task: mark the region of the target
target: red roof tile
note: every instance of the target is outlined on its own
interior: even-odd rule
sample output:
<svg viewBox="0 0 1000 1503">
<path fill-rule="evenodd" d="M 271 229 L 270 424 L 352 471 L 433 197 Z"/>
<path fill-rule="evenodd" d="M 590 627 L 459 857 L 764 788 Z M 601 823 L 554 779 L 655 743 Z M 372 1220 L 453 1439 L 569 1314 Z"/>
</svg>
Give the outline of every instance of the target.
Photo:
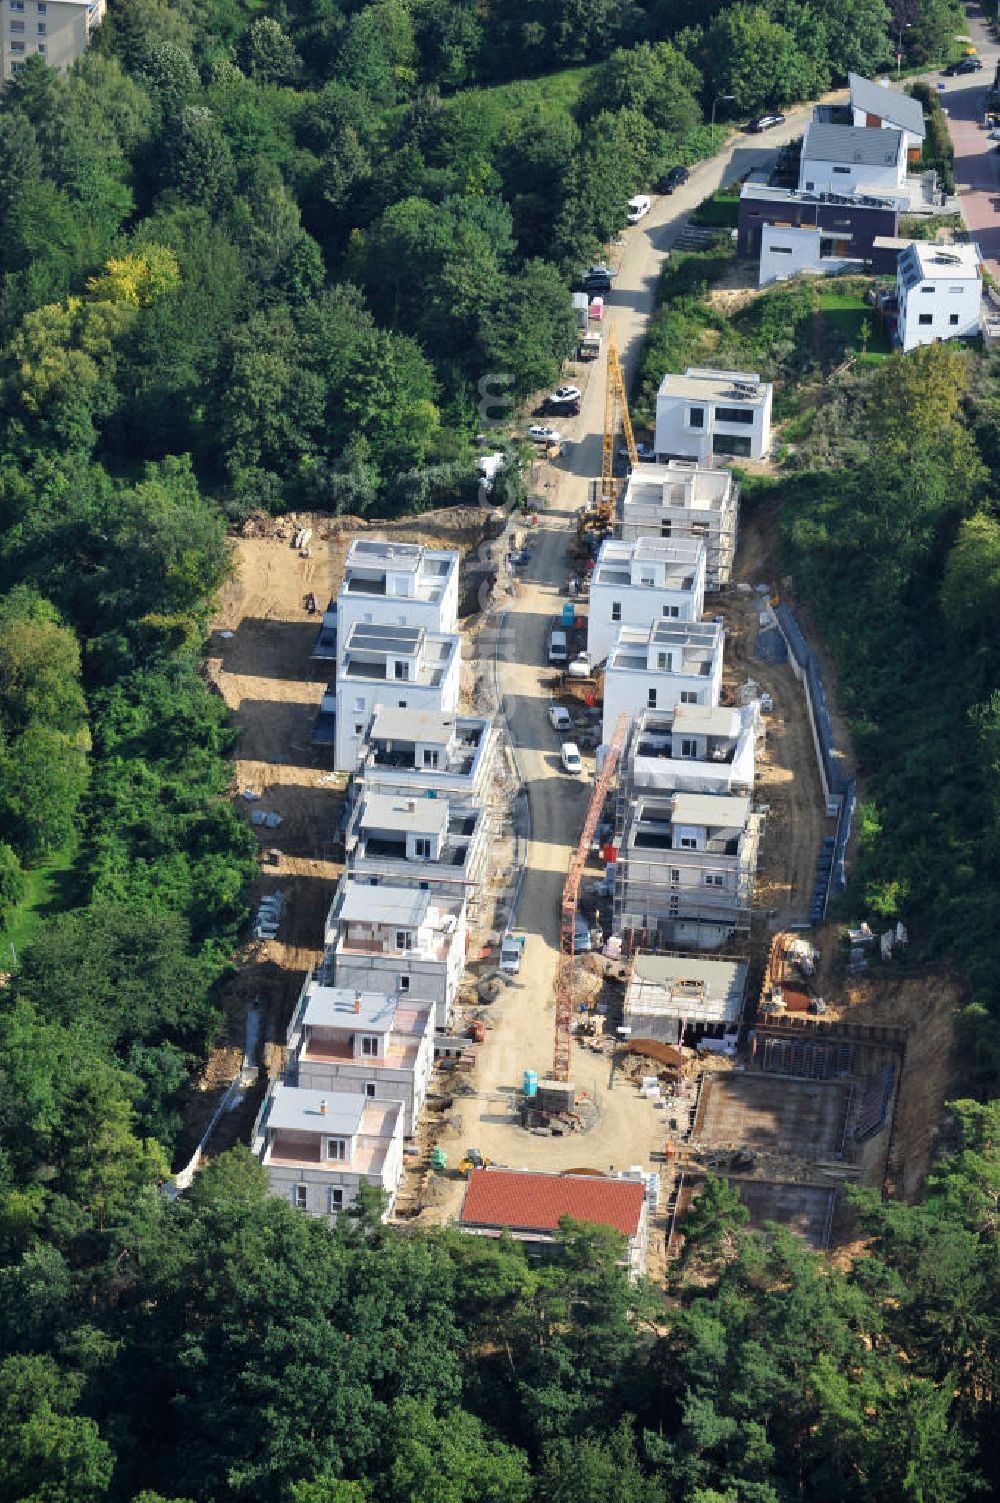
<svg viewBox="0 0 1000 1503">
<path fill-rule="evenodd" d="M 460 1217 L 460 1224 L 491 1227 L 507 1227 L 514 1231 L 555 1231 L 564 1215 L 579 1221 L 611 1226 L 629 1238 L 638 1233 L 645 1193 L 643 1183 L 596 1176 L 562 1176 L 555 1174 L 490 1168 L 473 1170 L 469 1180 Z"/>
</svg>

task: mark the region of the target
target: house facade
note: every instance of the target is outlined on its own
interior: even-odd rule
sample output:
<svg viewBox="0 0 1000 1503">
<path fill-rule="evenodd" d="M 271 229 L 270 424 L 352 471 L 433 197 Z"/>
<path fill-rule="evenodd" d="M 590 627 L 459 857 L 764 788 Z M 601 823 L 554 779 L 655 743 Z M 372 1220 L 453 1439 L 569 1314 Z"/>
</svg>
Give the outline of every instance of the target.
<svg viewBox="0 0 1000 1503">
<path fill-rule="evenodd" d="M 102 23 L 106 10 L 106 0 L 5 0 L 0 7 L 0 82 L 5 82 L 22 70 L 28 57 L 38 54 L 49 68 L 66 69 L 84 54 L 95 31 Z"/>
<path fill-rule="evenodd" d="M 590 581 L 587 634 L 587 652 L 594 664 L 604 662 L 622 626 L 645 626 L 657 620 L 698 621 L 703 613 L 706 582 L 706 544 L 701 538 L 665 538 L 643 538 L 633 541 L 607 539 L 602 545 Z"/>
<path fill-rule="evenodd" d="M 922 105 L 918 100 L 888 85 L 885 80 L 873 81 L 854 73 L 848 73 L 849 103 L 853 126 L 887 130 L 898 129 L 903 133 L 908 163 L 914 164 L 919 161 L 926 135 L 926 127 Z"/>
<path fill-rule="evenodd" d="M 635 718 L 624 760 L 633 789 L 750 795 L 754 787 L 757 738 L 762 724 L 756 703 L 738 708 L 681 704 L 667 711 L 648 709 Z"/>
<path fill-rule="evenodd" d="M 748 961 L 671 953 L 657 954 L 641 952 L 634 956 L 626 989 L 623 1011 L 623 1026 L 629 1029 L 633 1038 L 651 1039 L 672 1046 L 706 1047 L 729 1053 L 735 1051 L 747 993 Z"/>
<path fill-rule="evenodd" d="M 345 645 L 355 625 L 374 625 L 420 627 L 430 633 L 446 634 L 458 631 L 459 553 L 449 550 L 433 550 L 414 544 L 355 538 L 349 547 L 337 600 L 337 630 Z"/>
<path fill-rule="evenodd" d="M 716 457 L 761 459 L 770 447 L 773 385 L 761 381 L 757 374 L 704 368 L 690 368 L 682 375 L 670 373 L 665 376 L 657 394 L 654 445 L 659 462 L 688 457 L 703 465 Z"/>
<path fill-rule="evenodd" d="M 402 885 L 428 885 L 436 891 L 471 897 L 482 881 L 490 844 L 490 821 L 486 810 L 473 804 L 457 804 L 428 787 L 401 794 L 386 793 L 363 779 L 351 813 L 345 839 L 345 857 L 352 874 L 369 881 Z"/>
<path fill-rule="evenodd" d="M 941 340 L 975 337 L 980 331 L 981 310 L 983 291 L 981 257 L 976 244 L 939 244 L 913 241 L 899 253 L 897 265 L 896 292 L 896 341 L 906 351 Z"/>
<path fill-rule="evenodd" d="M 798 187 L 800 192 L 837 194 L 843 196 L 876 195 L 906 198 L 907 150 L 906 138 L 901 130 L 831 124 L 813 121 L 806 128 L 802 146 Z"/>
<path fill-rule="evenodd" d="M 455 807 L 487 806 L 497 768 L 499 745 L 496 730 L 488 718 L 433 711 L 412 711 L 384 705 L 374 707 L 358 769 L 368 789 L 389 794 L 429 794 L 447 798 Z"/>
<path fill-rule="evenodd" d="M 706 548 L 705 592 L 710 592 L 726 587 L 731 577 L 737 534 L 740 486 L 732 471 L 725 467 L 709 468 L 690 460 L 678 460 L 668 464 L 642 464 L 631 470 L 622 494 L 617 528 L 624 542 L 646 538 L 690 538 L 704 541 Z"/>
<path fill-rule="evenodd" d="M 378 707 L 444 713 L 457 710 L 459 695 L 460 639 L 456 634 L 431 632 L 419 626 L 395 626 L 355 623 L 345 635 L 338 603 L 338 669 L 336 681 L 324 693 L 314 736 L 316 740 L 332 712 L 335 765 L 339 770 L 354 771 L 358 765 L 374 710 Z"/>
<path fill-rule="evenodd" d="M 802 191 L 778 187 L 751 178 L 742 187 L 738 212 L 737 255 L 759 260 L 758 286 L 801 272 L 832 273 L 855 263 L 866 267 L 872 260 L 875 239 L 897 234 L 900 209 L 898 200 L 868 194 L 858 197 L 840 192 Z"/>
<path fill-rule="evenodd" d="M 716 623 L 658 620 L 649 627 L 622 627 L 607 660 L 604 679 L 603 739 L 608 742 L 620 714 L 625 713 L 634 718 L 649 709 L 670 710 L 681 704 L 711 706 L 718 704 L 722 678 L 724 633 L 722 626 Z"/>
</svg>

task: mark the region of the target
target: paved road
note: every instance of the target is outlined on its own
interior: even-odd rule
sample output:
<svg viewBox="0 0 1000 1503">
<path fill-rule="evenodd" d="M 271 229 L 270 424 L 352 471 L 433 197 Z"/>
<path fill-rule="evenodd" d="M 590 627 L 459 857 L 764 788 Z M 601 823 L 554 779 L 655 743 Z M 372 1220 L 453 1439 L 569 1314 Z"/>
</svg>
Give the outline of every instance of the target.
<svg viewBox="0 0 1000 1503">
<path fill-rule="evenodd" d="M 936 80 L 941 86 L 939 94 L 949 117 L 949 126 L 955 150 L 955 176 L 963 215 L 980 248 L 987 270 L 995 277 L 1000 278 L 1000 158 L 997 152 L 998 143 L 989 141 L 982 125 L 985 91 L 991 83 L 1000 51 L 987 24 L 978 10 L 972 10 L 969 17 L 969 33 L 985 64 L 982 72 L 969 76 Z"/>
</svg>

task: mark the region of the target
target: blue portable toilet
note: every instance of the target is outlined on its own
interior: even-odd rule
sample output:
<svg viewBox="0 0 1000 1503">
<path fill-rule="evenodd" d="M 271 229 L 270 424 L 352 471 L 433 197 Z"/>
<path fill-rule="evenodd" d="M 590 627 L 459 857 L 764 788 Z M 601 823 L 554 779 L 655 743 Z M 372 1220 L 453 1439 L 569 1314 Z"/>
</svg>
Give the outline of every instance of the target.
<svg viewBox="0 0 1000 1503">
<path fill-rule="evenodd" d="M 525 1096 L 530 1099 L 537 1095 L 538 1079 L 537 1072 L 533 1070 L 525 1070 L 523 1073 L 523 1087 Z"/>
<path fill-rule="evenodd" d="M 575 607 L 572 601 L 567 601 L 562 606 L 561 620 L 564 627 L 573 627 L 575 620 Z"/>
</svg>

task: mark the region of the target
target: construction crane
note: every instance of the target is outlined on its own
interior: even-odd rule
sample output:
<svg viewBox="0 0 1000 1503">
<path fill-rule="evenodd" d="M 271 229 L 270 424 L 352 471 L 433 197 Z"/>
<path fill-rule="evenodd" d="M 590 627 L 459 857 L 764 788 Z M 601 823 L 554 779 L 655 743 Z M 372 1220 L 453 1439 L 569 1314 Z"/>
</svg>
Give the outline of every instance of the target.
<svg viewBox="0 0 1000 1503">
<path fill-rule="evenodd" d="M 629 715 L 625 713 L 618 717 L 601 771 L 596 780 L 577 848 L 571 860 L 562 895 L 560 950 L 556 977 L 555 1029 L 552 1079 L 568 1083 L 571 1049 L 571 1030 L 573 1010 L 573 976 L 576 916 L 581 879 L 603 806 L 621 756 L 630 721 Z"/>
<path fill-rule="evenodd" d="M 609 519 L 613 517 L 616 499 L 614 471 L 615 443 L 619 422 L 624 434 L 630 464 L 634 469 L 639 462 L 628 405 L 624 377 L 620 361 L 613 323 L 609 328 L 607 342 L 605 410 L 602 451 L 602 462 L 599 506 Z"/>
</svg>

